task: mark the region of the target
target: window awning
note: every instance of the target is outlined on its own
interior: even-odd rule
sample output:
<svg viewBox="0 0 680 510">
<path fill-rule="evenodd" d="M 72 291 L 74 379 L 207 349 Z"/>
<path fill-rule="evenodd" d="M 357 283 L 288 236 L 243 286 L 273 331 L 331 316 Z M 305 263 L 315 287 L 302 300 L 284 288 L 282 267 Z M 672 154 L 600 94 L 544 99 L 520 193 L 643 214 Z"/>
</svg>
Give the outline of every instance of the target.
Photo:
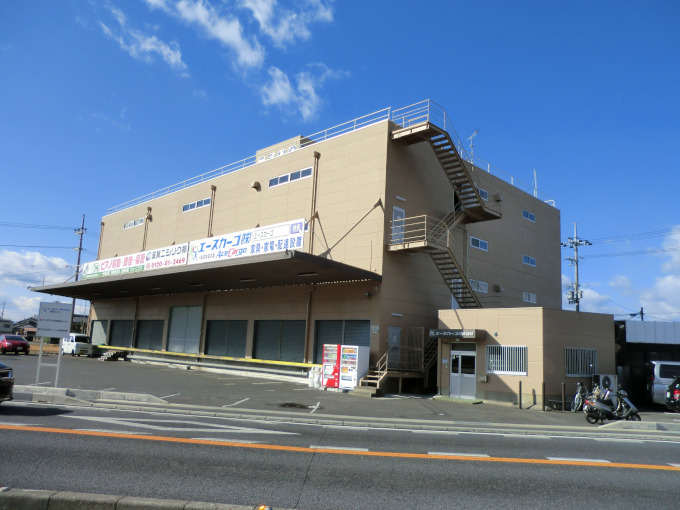
<svg viewBox="0 0 680 510">
<path fill-rule="evenodd" d="M 269 254 L 198 265 L 193 265 L 81 280 L 74 282 L 36 287 L 31 289 L 37 292 L 93 301 L 103 299 L 187 293 L 223 291 L 245 289 L 358 281 L 382 281 L 380 274 L 300 251 L 286 251 Z"/>
</svg>

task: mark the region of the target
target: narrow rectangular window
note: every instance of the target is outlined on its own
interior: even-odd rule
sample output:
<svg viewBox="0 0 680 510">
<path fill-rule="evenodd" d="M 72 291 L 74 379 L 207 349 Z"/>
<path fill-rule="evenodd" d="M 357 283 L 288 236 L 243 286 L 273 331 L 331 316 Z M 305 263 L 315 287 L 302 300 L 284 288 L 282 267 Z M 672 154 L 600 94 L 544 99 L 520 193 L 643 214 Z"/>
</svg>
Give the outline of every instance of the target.
<svg viewBox="0 0 680 510">
<path fill-rule="evenodd" d="M 536 259 L 533 257 L 527 255 L 523 255 L 523 263 L 526 265 L 533 266 L 531 267 L 536 267 Z"/>
<path fill-rule="evenodd" d="M 311 176 L 312 172 L 312 167 L 301 170 L 301 176 L 302 178 Z"/>
<path fill-rule="evenodd" d="M 485 241 L 481 239 L 475 237 L 471 237 L 470 240 L 470 245 L 475 248 L 485 251 L 488 251 L 488 243 Z"/>
<path fill-rule="evenodd" d="M 279 177 L 279 184 L 281 184 L 285 183 L 289 181 L 289 174 L 287 174 Z"/>
<path fill-rule="evenodd" d="M 278 185 L 279 178 L 277 177 L 275 177 L 269 180 L 269 186 L 270 188 L 275 186 Z"/>
<path fill-rule="evenodd" d="M 529 211 L 525 210 L 523 210 L 522 213 L 523 218 L 528 220 L 532 222 L 535 222 L 536 219 L 535 214 Z"/>
<path fill-rule="evenodd" d="M 486 372 L 489 374 L 514 375 L 527 375 L 528 371 L 527 346 L 514 346 L 486 345 Z"/>
<path fill-rule="evenodd" d="M 300 179 L 301 173 L 300 171 L 295 171 L 290 174 L 290 182 Z"/>
<path fill-rule="evenodd" d="M 470 281 L 470 285 L 473 291 L 480 293 L 484 293 L 484 294 L 488 293 L 488 283 L 486 282 L 471 279 Z"/>
<path fill-rule="evenodd" d="M 526 302 L 534 304 L 538 303 L 537 302 L 537 295 L 534 293 L 527 292 L 523 292 L 523 301 Z"/>
</svg>

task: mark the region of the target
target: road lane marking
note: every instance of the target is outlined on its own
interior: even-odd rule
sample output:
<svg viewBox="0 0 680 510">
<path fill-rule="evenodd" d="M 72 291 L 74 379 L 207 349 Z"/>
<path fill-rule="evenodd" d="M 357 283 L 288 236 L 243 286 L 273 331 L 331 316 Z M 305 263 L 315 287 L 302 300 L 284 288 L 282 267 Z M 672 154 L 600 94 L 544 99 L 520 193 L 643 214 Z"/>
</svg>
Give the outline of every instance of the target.
<svg viewBox="0 0 680 510">
<path fill-rule="evenodd" d="M 459 435 L 462 433 L 458 432 L 443 430 L 413 430 L 412 433 L 417 434 L 427 434 L 448 435 Z"/>
<path fill-rule="evenodd" d="M 370 451 L 366 448 L 345 447 L 339 446 L 328 446 L 310 445 L 309 448 L 313 450 L 338 450 L 342 451 L 365 452 Z"/>
<path fill-rule="evenodd" d="M 133 439 L 173 443 L 248 448 L 262 450 L 294 452 L 316 454 L 324 453 L 342 455 L 355 455 L 375 457 L 412 459 L 433 460 L 437 459 L 446 460 L 458 460 L 463 461 L 520 464 L 550 465 L 610 468 L 637 469 L 680 472 L 680 466 L 606 462 L 608 463 L 586 461 L 554 460 L 547 458 L 478 457 L 446 456 L 412 453 L 340 450 L 336 448 L 316 449 L 302 447 L 262 444 L 248 444 L 231 441 L 218 441 L 158 436 L 133 435 L 120 433 L 107 433 L 45 427 L 28 427 L 5 425 L 0 425 L 0 430 L 8 430 L 57 434 L 128 439 Z"/>
<path fill-rule="evenodd" d="M 164 399 L 165 399 L 176 396 L 180 395 L 182 393 L 176 393 L 174 394 L 167 395 L 159 398 Z"/>
<path fill-rule="evenodd" d="M 73 416 L 64 416 L 64 418 L 85 420 L 127 427 L 157 430 L 158 431 L 181 432 L 209 432 L 213 433 L 217 432 L 238 433 L 264 434 L 287 435 L 300 435 L 296 433 L 255 428 L 206 423 L 201 421 L 168 419 L 130 418 L 93 417 Z"/>
<path fill-rule="evenodd" d="M 262 385 L 279 384 L 283 384 L 283 382 L 275 381 L 268 381 L 266 382 L 254 382 L 250 384 L 255 385 Z"/>
<path fill-rule="evenodd" d="M 221 407 L 228 407 L 235 406 L 244 402 L 250 399 L 251 398 L 245 398 L 237 402 L 230 404 L 228 404 Z"/>
<path fill-rule="evenodd" d="M 637 443 L 641 444 L 645 442 L 644 440 L 635 439 L 617 438 L 591 438 L 596 441 L 601 442 L 614 442 L 633 443 Z"/>
<path fill-rule="evenodd" d="M 428 455 L 434 456 L 455 457 L 464 457 L 483 458 L 487 458 L 491 456 L 487 454 L 475 453 L 441 452 L 428 452 Z"/>
<path fill-rule="evenodd" d="M 320 400 L 314 407 L 313 405 L 311 412 L 310 410 L 310 414 L 312 414 L 317 410 L 319 409 L 320 405 Z"/>
<path fill-rule="evenodd" d="M 564 462 L 588 463 L 611 463 L 611 461 L 602 459 L 593 459 L 575 458 L 553 457 L 545 457 L 549 460 Z"/>
</svg>

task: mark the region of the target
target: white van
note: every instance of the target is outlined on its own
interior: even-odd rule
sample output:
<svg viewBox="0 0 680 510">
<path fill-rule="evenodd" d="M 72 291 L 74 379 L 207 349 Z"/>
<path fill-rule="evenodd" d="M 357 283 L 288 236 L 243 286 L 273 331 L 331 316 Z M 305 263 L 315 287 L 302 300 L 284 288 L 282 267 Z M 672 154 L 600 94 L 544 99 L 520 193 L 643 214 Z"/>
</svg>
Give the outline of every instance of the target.
<svg viewBox="0 0 680 510">
<path fill-rule="evenodd" d="M 87 334 L 70 333 L 70 336 L 62 338 L 62 344 L 61 351 L 62 355 L 69 353 L 73 356 L 77 355 L 78 356 L 83 355 L 92 356 L 93 352 L 93 347 L 91 339 Z"/>
<path fill-rule="evenodd" d="M 680 377 L 680 362 L 674 361 L 650 361 L 647 370 L 647 393 L 649 398 L 653 403 L 658 404 L 665 405 L 666 389 L 676 375 Z"/>
</svg>

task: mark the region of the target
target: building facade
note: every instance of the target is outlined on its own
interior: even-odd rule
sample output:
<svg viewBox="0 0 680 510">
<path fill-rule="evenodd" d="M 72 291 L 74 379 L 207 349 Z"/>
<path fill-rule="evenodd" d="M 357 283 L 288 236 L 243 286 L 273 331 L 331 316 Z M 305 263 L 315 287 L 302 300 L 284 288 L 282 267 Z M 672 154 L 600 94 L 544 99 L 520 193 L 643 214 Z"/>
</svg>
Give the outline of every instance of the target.
<svg viewBox="0 0 680 510">
<path fill-rule="evenodd" d="M 35 290 L 91 301 L 91 333 L 95 343 L 208 359 L 305 367 L 320 362 L 322 345 L 329 342 L 370 347 L 372 365 L 391 352 L 393 366 L 411 367 L 423 374 L 435 365 L 427 330 L 438 327 L 438 310 L 454 308 L 561 307 L 560 210 L 467 161 L 442 107 L 428 101 L 402 109 L 387 109 L 308 137 L 298 137 L 259 150 L 250 158 L 113 208 L 102 219 L 98 260 L 85 264 L 81 281 Z"/>
</svg>

